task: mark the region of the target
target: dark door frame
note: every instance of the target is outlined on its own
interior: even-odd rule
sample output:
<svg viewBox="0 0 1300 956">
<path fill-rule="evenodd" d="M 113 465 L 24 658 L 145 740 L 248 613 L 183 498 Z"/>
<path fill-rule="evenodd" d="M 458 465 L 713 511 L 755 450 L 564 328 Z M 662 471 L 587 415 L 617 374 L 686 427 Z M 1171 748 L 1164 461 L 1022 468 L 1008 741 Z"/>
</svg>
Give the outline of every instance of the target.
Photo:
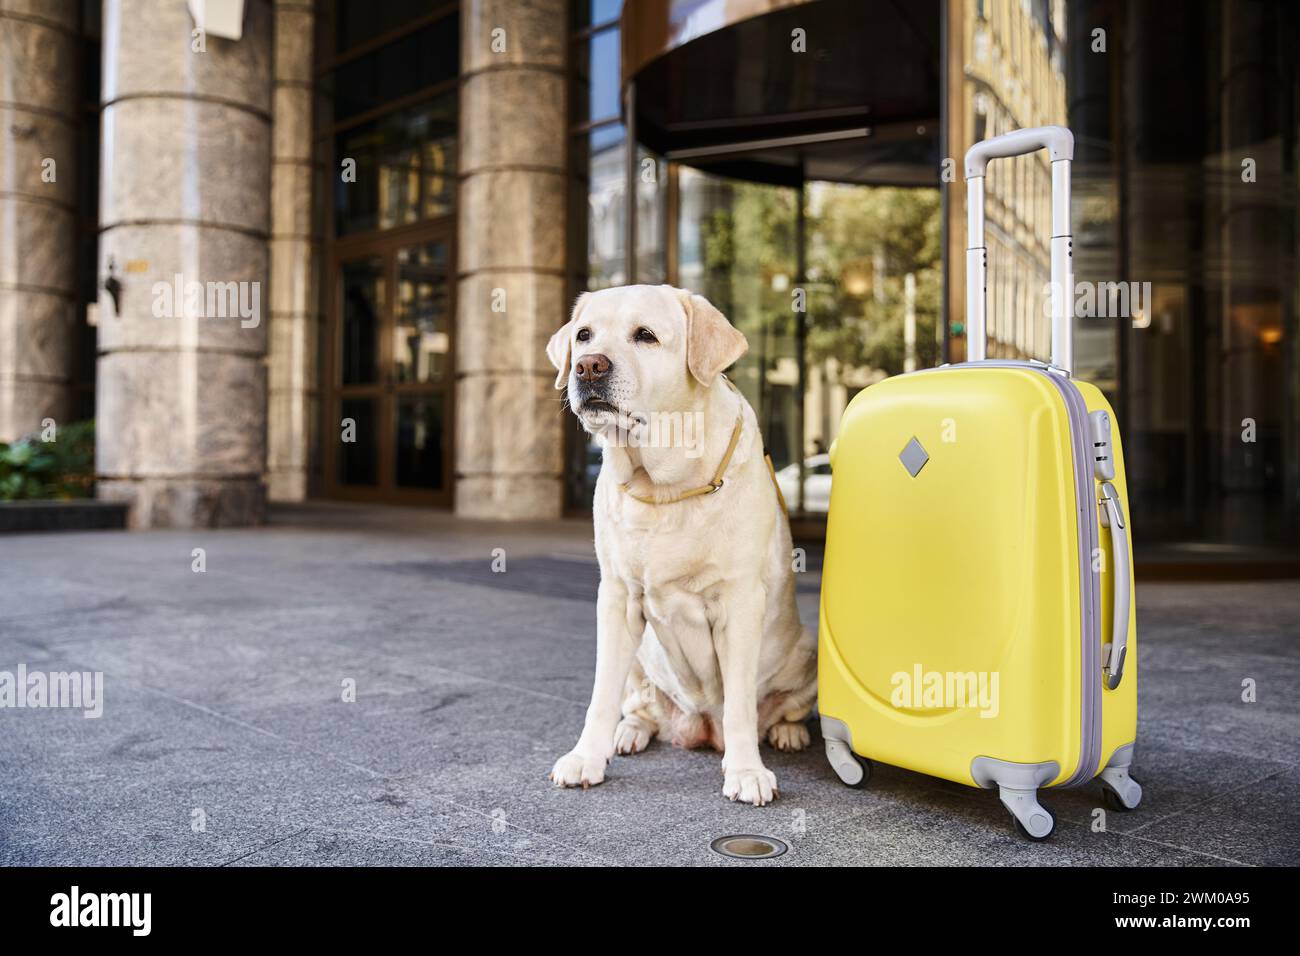
<svg viewBox="0 0 1300 956">
<path fill-rule="evenodd" d="M 453 501 L 455 430 L 456 264 L 456 216 L 450 215 L 374 233 L 334 238 L 328 253 L 325 312 L 326 318 L 321 382 L 322 496 L 340 500 L 451 508 Z M 430 242 L 443 242 L 447 249 L 448 315 L 448 358 L 445 376 L 435 383 L 397 383 L 393 345 L 397 283 L 397 250 Z M 377 344 L 378 380 L 372 385 L 342 386 L 341 321 L 339 295 L 343 262 L 365 258 L 379 258 L 383 264 L 384 299 Z M 440 489 L 403 488 L 396 485 L 395 472 L 397 405 L 401 396 L 441 396 L 445 418 L 441 436 L 443 475 Z M 345 397 L 370 397 L 377 400 L 376 483 L 370 486 L 344 484 L 338 481 L 338 432 L 341 421 L 341 403 Z"/>
</svg>

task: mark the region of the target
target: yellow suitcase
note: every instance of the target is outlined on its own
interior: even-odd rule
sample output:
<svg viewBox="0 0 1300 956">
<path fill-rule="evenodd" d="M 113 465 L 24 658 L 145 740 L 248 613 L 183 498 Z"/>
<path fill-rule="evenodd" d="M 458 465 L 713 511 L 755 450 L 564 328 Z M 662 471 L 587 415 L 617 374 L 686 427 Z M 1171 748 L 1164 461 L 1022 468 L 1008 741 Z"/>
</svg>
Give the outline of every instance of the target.
<svg viewBox="0 0 1300 956">
<path fill-rule="evenodd" d="M 1069 207 L 1073 137 L 1064 127 L 1046 127 L 1012 132 L 972 147 L 965 160 L 968 194 L 968 362 L 889 378 L 863 391 L 849 404 L 831 452 L 833 475 L 821 596 L 819 643 L 819 709 L 828 760 L 844 784 L 863 786 L 873 759 L 976 787 L 995 788 L 1023 834 L 1037 840 L 1051 836 L 1056 818 L 1037 801 L 1038 788 L 1087 784 L 1099 775 L 1107 805 L 1119 811 L 1137 807 L 1142 789 L 1129 775 L 1136 734 L 1136 633 L 1124 461 L 1112 410 L 1095 386 L 1070 378 L 1073 285 Z M 988 159 L 1038 150 L 1050 149 L 1053 175 L 1052 362 L 986 361 L 983 184 Z"/>
</svg>

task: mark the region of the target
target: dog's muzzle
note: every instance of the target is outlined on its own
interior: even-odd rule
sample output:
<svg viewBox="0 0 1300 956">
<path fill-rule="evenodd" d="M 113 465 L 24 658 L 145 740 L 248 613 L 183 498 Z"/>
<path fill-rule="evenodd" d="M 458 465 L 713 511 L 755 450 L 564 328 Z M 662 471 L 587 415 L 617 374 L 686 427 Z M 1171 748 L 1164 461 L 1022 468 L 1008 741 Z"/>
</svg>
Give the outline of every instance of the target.
<svg viewBox="0 0 1300 956">
<path fill-rule="evenodd" d="M 574 363 L 573 376 L 576 382 L 572 404 L 573 408 L 579 412 L 596 411 L 618 412 L 618 407 L 607 398 L 614 366 L 608 357 L 599 353 L 588 353 L 577 358 Z"/>
</svg>

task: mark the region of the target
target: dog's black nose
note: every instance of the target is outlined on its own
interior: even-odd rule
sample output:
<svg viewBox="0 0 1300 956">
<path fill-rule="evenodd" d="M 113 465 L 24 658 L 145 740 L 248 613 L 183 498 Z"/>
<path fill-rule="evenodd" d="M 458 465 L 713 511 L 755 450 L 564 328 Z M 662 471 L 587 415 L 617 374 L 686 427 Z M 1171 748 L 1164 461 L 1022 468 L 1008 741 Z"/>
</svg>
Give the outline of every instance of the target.
<svg viewBox="0 0 1300 956">
<path fill-rule="evenodd" d="M 608 375 L 612 367 L 612 363 L 605 355 L 597 353 L 591 353 L 580 356 L 576 361 L 574 367 L 575 373 L 579 381 L 589 384 L 599 381 Z"/>
</svg>

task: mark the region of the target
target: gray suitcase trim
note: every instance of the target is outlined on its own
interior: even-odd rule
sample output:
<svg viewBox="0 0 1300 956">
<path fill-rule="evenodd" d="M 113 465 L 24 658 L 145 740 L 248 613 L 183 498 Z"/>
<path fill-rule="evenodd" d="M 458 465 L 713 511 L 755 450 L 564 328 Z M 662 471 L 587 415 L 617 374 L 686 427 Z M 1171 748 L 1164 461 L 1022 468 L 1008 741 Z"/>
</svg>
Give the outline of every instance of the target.
<svg viewBox="0 0 1300 956">
<path fill-rule="evenodd" d="M 971 776 L 983 788 L 997 786 L 1001 802 L 1033 839 L 1044 839 L 1055 830 L 1055 817 L 1037 801 L 1037 790 L 1059 774 L 1060 768 L 1056 761 L 1028 764 L 1005 761 L 980 755 L 973 760 L 970 769 Z"/>
<path fill-rule="evenodd" d="M 1079 534 L 1082 655 L 1082 694 L 1083 708 L 1079 763 L 1074 773 L 1061 785 L 1074 786 L 1088 782 L 1096 775 L 1101 757 L 1102 735 L 1100 628 L 1101 604 L 1099 575 L 1093 571 L 1093 557 L 1099 550 L 1099 528 L 1093 488 L 1094 474 L 1089 443 L 1091 432 L 1086 403 L 1078 389 L 1066 375 L 1045 370 L 1044 374 L 1056 382 L 1069 410 L 1074 451 Z"/>
<path fill-rule="evenodd" d="M 985 756 L 980 756 L 973 759 L 970 768 L 971 776 L 980 787 L 987 789 L 998 786 L 1027 790 L 1036 790 L 1052 780 L 1060 773 L 1060 767 L 1056 760 L 1030 764 L 1007 761 Z"/>
</svg>

